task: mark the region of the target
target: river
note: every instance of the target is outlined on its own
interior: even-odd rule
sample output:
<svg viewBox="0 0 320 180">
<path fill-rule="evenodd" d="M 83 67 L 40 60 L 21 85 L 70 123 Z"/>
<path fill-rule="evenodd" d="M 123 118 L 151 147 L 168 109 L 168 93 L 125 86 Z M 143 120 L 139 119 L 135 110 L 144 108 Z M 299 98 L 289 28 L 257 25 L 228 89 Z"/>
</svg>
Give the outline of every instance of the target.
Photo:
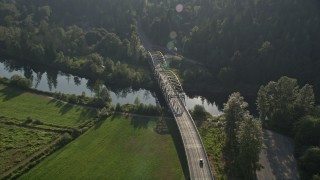
<svg viewBox="0 0 320 180">
<path fill-rule="evenodd" d="M 33 83 L 32 89 L 33 88 L 43 91 L 52 92 L 59 92 L 67 94 L 73 94 L 80 95 L 84 92 L 86 96 L 94 96 L 93 86 L 99 82 L 88 79 L 75 76 L 59 71 L 52 71 L 46 70 L 41 67 L 26 65 L 10 60 L 0 59 L 0 77 L 5 77 L 9 78 L 15 74 L 31 79 Z M 112 105 L 121 104 L 133 104 L 136 98 L 140 98 L 139 99 L 141 103 L 148 104 L 157 105 L 157 100 L 156 93 L 153 93 L 146 89 L 142 89 L 134 90 L 130 87 L 125 89 L 109 88 L 107 84 L 112 100 Z M 222 113 L 214 102 L 210 101 L 203 97 L 197 96 L 189 97 L 191 96 L 186 96 L 186 105 L 188 109 L 192 109 L 196 105 L 203 105 L 207 112 L 213 115 L 217 115 Z M 111 90 L 109 89 L 118 89 L 116 90 Z"/>
</svg>

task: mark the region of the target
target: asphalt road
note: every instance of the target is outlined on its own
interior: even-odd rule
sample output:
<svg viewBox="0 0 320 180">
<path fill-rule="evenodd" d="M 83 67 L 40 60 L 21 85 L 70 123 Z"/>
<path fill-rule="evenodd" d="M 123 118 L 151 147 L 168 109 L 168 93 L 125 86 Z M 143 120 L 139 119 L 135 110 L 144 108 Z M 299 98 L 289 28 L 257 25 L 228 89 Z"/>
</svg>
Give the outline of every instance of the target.
<svg viewBox="0 0 320 180">
<path fill-rule="evenodd" d="M 209 161 L 208 161 L 204 147 L 202 145 L 201 139 L 199 135 L 196 127 L 191 116 L 185 106 L 180 99 L 176 98 L 172 98 L 168 103 L 170 107 L 173 111 L 183 142 L 187 158 L 190 176 L 190 179 L 198 180 L 203 179 L 213 179 L 210 168 Z M 164 83 L 168 91 L 173 89 L 173 88 L 166 78 L 165 74 L 161 74 L 161 79 Z M 200 159 L 203 159 L 204 164 L 200 164 Z"/>
<path fill-rule="evenodd" d="M 296 180 L 300 179 L 299 176 L 297 165 L 296 161 L 294 157 L 294 144 L 292 139 L 269 130 L 264 130 L 263 133 L 264 143 L 264 147 L 260 155 L 260 160 L 259 162 L 264 168 L 256 172 L 258 180 L 275 180 L 279 179 L 284 180 Z"/>
</svg>

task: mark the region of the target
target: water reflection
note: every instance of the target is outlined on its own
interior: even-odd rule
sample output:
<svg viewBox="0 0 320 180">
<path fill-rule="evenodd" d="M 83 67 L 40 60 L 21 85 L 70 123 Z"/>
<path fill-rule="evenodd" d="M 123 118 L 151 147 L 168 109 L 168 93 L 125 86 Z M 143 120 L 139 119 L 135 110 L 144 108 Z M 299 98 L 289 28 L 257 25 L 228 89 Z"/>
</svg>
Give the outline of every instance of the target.
<svg viewBox="0 0 320 180">
<path fill-rule="evenodd" d="M 228 100 L 229 96 L 231 93 L 223 93 L 225 92 L 217 93 L 203 93 L 200 95 L 196 93 L 192 92 L 186 92 L 189 98 L 192 97 L 192 102 L 189 107 L 187 102 L 187 107 L 190 109 L 195 102 L 196 100 L 197 104 L 199 104 L 204 106 L 207 111 L 214 115 L 221 114 L 222 114 L 223 109 L 224 105 Z M 256 95 L 252 95 L 242 94 L 242 97 L 243 95 L 245 101 L 248 102 L 249 106 L 248 109 L 252 115 L 257 116 L 258 116 L 258 113 L 256 103 Z M 191 101 L 187 97 L 186 101 Z"/>
<path fill-rule="evenodd" d="M 228 94 L 222 93 L 206 93 L 198 94 L 198 92 L 186 92 L 186 93 L 188 97 L 186 98 L 187 106 L 190 109 L 194 107 L 194 105 L 198 104 L 204 106 L 205 109 L 210 113 L 214 115 L 218 115 L 224 113 L 222 112 L 223 108 L 223 104 L 228 100 Z"/>
<path fill-rule="evenodd" d="M 33 83 L 33 88 L 44 91 L 53 92 L 61 92 L 67 94 L 73 94 L 80 95 L 84 94 L 87 96 L 94 96 L 97 91 L 103 86 L 105 86 L 103 80 L 92 80 L 79 77 L 64 73 L 59 71 L 53 70 L 44 70 L 36 66 L 31 68 L 31 66 L 19 64 L 13 61 L 5 60 L 0 60 L 0 76 L 10 78 L 11 76 L 16 74 L 31 79 Z M 107 87 L 110 91 L 110 95 L 112 99 L 113 104 L 121 103 L 119 104 L 134 103 L 135 98 L 139 98 L 142 103 L 147 104 L 156 104 L 156 99 L 149 90 L 142 89 L 134 90 L 130 87 L 120 89 L 116 87 Z"/>
<path fill-rule="evenodd" d="M 195 105 L 200 105 L 204 106 L 204 107 L 210 114 L 217 115 L 222 114 L 221 108 L 219 111 L 219 109 L 215 102 L 209 102 L 208 100 L 201 96 L 196 96 L 192 98 L 191 98 L 187 96 L 186 99 L 186 105 L 188 109 L 193 109 Z"/>
<path fill-rule="evenodd" d="M 23 64 L 12 61 L 0 59 L 0 76 L 9 78 L 15 74 L 31 79 L 33 83 L 33 88 L 44 91 L 53 92 L 61 92 L 67 94 L 74 94 L 79 95 L 94 96 L 101 86 L 105 86 L 105 83 L 101 80 L 95 80 L 87 79 L 65 73 L 55 70 L 45 70 L 43 67 L 35 65 Z M 153 92 L 143 89 L 132 89 L 132 87 L 124 87 L 109 86 L 105 87 L 109 90 L 112 100 L 112 104 L 125 104 L 129 103 L 133 104 L 137 97 L 142 103 L 156 105 L 158 101 L 161 105 L 165 105 L 162 94 L 159 92 Z M 207 99 L 196 94 L 190 93 L 187 92 L 186 103 L 188 109 L 193 109 L 196 104 L 203 105 L 208 112 L 214 115 L 222 114 L 223 103 L 227 101 L 228 95 L 212 94 L 205 96 Z"/>
</svg>

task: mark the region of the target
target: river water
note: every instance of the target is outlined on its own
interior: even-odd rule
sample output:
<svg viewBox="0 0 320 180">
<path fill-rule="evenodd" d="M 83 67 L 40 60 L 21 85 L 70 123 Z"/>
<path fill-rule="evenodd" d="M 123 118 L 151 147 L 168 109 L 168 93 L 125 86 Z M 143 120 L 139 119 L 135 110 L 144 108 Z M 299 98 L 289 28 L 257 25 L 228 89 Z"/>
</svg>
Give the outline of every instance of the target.
<svg viewBox="0 0 320 180">
<path fill-rule="evenodd" d="M 29 65 L 23 65 L 19 63 L 9 60 L 0 59 L 0 77 L 5 77 L 10 78 L 11 76 L 16 74 L 25 77 L 32 79 L 33 84 L 33 88 L 43 91 L 52 92 L 59 92 L 67 94 L 73 94 L 80 95 L 84 92 L 86 96 L 94 96 L 93 86 L 98 82 L 94 82 L 85 78 L 82 78 L 68 74 L 58 71 L 53 71 L 43 70 L 43 68 L 36 67 L 32 67 Z M 108 88 L 112 99 L 112 104 L 133 104 L 136 98 L 139 98 L 140 102 L 146 104 L 150 104 L 155 105 L 157 101 L 156 93 L 153 93 L 145 89 L 134 90 L 131 88 L 122 89 L 114 91 L 110 90 L 115 88 Z M 196 105 L 203 105 L 207 112 L 213 115 L 217 115 L 222 113 L 214 102 L 211 102 L 204 98 L 199 96 L 192 97 L 186 96 L 186 105 L 188 109 L 192 109 Z"/>
</svg>

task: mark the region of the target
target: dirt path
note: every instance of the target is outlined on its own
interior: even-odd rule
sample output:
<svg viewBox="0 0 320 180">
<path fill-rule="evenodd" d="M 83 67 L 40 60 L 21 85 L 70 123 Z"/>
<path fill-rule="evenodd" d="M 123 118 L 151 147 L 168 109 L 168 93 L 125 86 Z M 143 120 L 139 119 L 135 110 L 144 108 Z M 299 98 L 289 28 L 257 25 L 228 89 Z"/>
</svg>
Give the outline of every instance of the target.
<svg viewBox="0 0 320 180">
<path fill-rule="evenodd" d="M 264 147 L 260 155 L 260 164 L 262 164 L 264 168 L 257 172 L 257 176 L 259 180 L 274 180 L 278 179 L 285 180 L 295 180 L 299 179 L 299 175 L 296 161 L 294 157 L 294 144 L 292 139 L 269 130 L 264 130 L 263 133 L 264 143 Z"/>
</svg>

